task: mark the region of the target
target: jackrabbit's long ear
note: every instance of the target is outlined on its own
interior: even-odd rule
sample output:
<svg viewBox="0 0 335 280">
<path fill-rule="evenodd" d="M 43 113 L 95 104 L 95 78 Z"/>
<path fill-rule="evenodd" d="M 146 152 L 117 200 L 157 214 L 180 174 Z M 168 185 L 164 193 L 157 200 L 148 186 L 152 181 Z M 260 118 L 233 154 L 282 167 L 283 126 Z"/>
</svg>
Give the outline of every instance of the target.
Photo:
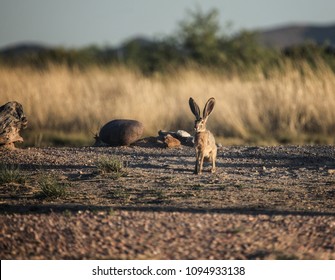
<svg viewBox="0 0 335 280">
<path fill-rule="evenodd" d="M 204 108 L 203 114 L 203 118 L 205 119 L 210 115 L 214 108 L 215 103 L 215 99 L 213 97 L 209 99 L 206 104 Z"/>
<path fill-rule="evenodd" d="M 200 116 L 200 109 L 196 102 L 194 101 L 192 97 L 190 97 L 189 101 L 189 105 L 192 112 L 196 117 L 198 119 L 202 118 Z"/>
</svg>

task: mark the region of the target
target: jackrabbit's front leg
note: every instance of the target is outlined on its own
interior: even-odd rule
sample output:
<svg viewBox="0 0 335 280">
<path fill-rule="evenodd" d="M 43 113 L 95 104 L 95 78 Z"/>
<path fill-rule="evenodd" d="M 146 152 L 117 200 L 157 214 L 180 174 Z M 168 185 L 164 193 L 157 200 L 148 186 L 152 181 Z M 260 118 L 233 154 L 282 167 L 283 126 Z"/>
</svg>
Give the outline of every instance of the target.
<svg viewBox="0 0 335 280">
<path fill-rule="evenodd" d="M 197 155 L 196 160 L 194 174 L 198 174 L 198 166 L 199 162 L 198 157 Z"/>
<path fill-rule="evenodd" d="M 200 157 L 198 169 L 198 173 L 196 174 L 201 174 L 202 172 L 203 167 L 204 157 L 202 153 L 200 156 Z"/>
<path fill-rule="evenodd" d="M 202 154 L 200 150 L 196 149 L 196 157 L 195 172 L 193 173 L 198 174 L 200 174 L 202 170 L 202 165 L 203 161 Z"/>
<path fill-rule="evenodd" d="M 216 169 L 215 160 L 213 157 L 212 162 L 212 164 L 211 173 L 215 173 Z"/>
<path fill-rule="evenodd" d="M 216 161 L 217 151 L 213 151 L 211 158 L 212 160 L 212 166 L 211 173 L 215 173 L 216 169 Z"/>
</svg>

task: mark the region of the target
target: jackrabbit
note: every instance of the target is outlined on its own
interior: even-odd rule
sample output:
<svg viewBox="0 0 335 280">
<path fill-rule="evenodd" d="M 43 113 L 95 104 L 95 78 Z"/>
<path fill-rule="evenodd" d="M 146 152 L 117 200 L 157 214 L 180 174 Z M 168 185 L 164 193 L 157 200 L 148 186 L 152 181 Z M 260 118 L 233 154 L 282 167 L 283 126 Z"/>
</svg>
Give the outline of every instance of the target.
<svg viewBox="0 0 335 280">
<path fill-rule="evenodd" d="M 213 134 L 208 130 L 206 128 L 206 123 L 209 116 L 213 110 L 215 104 L 215 100 L 212 96 L 207 102 L 204 108 L 203 113 L 203 119 L 200 115 L 200 109 L 196 102 L 191 97 L 189 100 L 190 109 L 196 118 L 194 127 L 195 131 L 194 144 L 196 152 L 196 157 L 195 174 L 201 174 L 204 160 L 212 162 L 212 167 L 211 172 L 214 173 L 216 169 L 215 164 L 217 153 L 217 148 Z"/>
</svg>

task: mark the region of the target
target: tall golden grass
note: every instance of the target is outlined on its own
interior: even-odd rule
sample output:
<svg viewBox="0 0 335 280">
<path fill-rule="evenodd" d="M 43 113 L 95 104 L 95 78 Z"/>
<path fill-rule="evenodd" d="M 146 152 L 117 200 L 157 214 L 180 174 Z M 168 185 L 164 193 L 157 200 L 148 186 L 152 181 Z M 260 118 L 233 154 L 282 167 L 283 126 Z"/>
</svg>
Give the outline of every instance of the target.
<svg viewBox="0 0 335 280">
<path fill-rule="evenodd" d="M 316 71 L 304 64 L 298 66 L 288 63 L 283 71 L 275 70 L 265 75 L 260 71 L 256 71 L 251 75 L 235 75 L 226 76 L 217 72 L 194 69 L 183 69 L 167 75 L 160 74 L 148 77 L 123 67 L 117 67 L 110 69 L 91 68 L 83 71 L 69 69 L 65 67 L 50 66 L 46 71 L 33 70 L 29 68 L 0 68 L 0 105 L 13 100 L 21 103 L 27 116 L 31 133 L 38 131 L 52 131 L 57 134 L 81 133 L 92 139 L 92 132 L 96 132 L 107 121 L 118 118 L 137 119 L 145 124 L 145 135 L 156 135 L 159 129 L 168 130 L 182 129 L 192 132 L 193 117 L 188 106 L 188 100 L 191 95 L 202 107 L 210 96 L 216 97 L 217 104 L 208 122 L 208 127 L 218 137 L 234 139 L 231 143 L 259 142 L 270 143 L 280 142 L 313 141 L 332 143 L 335 132 L 335 74 L 322 63 Z"/>
</svg>

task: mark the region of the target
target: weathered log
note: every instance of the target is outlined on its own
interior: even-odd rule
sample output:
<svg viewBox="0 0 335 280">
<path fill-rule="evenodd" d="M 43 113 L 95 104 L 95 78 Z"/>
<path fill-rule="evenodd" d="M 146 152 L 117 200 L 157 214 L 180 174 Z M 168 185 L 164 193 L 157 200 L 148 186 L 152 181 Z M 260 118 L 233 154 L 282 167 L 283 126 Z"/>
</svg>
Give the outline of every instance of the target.
<svg viewBox="0 0 335 280">
<path fill-rule="evenodd" d="M 117 119 L 119 120 L 114 120 L 107 123 L 100 129 L 99 135 L 96 135 L 95 138 L 96 141 L 94 145 L 95 146 L 107 145 L 112 146 L 127 146 L 139 140 L 143 132 L 144 128 L 143 124 L 135 120 Z"/>
<path fill-rule="evenodd" d="M 19 103 L 15 101 L 11 101 L 0 107 L 0 148 L 8 148 L 10 149 L 15 148 L 14 142 L 23 142 L 23 138 L 19 135 L 20 130 L 27 127 L 27 119 L 24 114 L 23 110 L 23 106 Z"/>
</svg>

